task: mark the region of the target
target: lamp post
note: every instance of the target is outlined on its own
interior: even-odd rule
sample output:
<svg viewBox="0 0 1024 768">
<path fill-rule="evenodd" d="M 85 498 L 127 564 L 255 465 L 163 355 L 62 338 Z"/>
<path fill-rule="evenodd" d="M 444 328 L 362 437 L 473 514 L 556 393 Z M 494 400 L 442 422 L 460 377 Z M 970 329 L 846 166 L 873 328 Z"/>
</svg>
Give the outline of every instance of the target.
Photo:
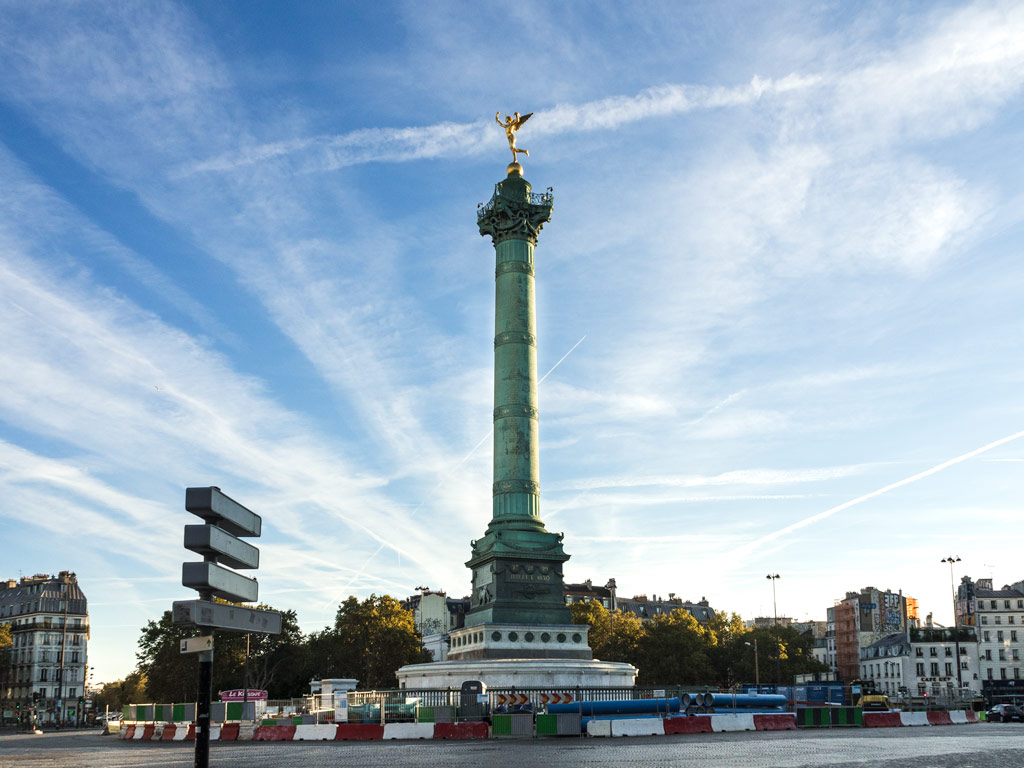
<svg viewBox="0 0 1024 768">
<path fill-rule="evenodd" d="M 960 558 L 951 555 L 939 561 L 949 564 L 950 571 L 951 591 L 953 600 L 954 620 L 954 634 L 958 688 L 958 697 L 963 697 L 963 689 L 961 665 L 959 637 L 959 631 L 956 606 L 956 595 L 953 570 L 953 563 L 960 562 Z"/>
<path fill-rule="evenodd" d="M 777 610 L 776 593 L 776 582 L 781 576 L 777 574 L 769 574 L 765 577 L 772 582 L 773 598 L 773 617 L 776 640 L 776 686 L 781 685 L 781 645 L 779 636 Z"/>
<path fill-rule="evenodd" d="M 759 661 L 757 639 L 755 636 L 752 644 L 748 642 L 743 643 L 748 647 L 752 645 L 754 650 L 755 670 L 755 685 L 759 690 Z"/>
</svg>

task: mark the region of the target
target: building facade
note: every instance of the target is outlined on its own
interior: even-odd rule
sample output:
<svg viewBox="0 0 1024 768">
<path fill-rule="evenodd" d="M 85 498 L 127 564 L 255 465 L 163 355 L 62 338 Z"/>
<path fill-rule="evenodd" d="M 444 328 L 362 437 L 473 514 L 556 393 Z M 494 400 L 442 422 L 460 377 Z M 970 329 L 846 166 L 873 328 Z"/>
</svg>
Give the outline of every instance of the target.
<svg viewBox="0 0 1024 768">
<path fill-rule="evenodd" d="M 5 700 L 5 710 L 21 705 L 23 712 L 33 705 L 39 723 L 74 723 L 83 717 L 82 705 L 88 680 L 87 644 L 89 636 L 87 601 L 74 573 L 62 571 L 56 577 L 44 574 L 0 582 L 0 622 L 11 627 L 13 642 L 7 679 L 1 682 L 0 694 Z"/>
<path fill-rule="evenodd" d="M 873 681 L 881 691 L 897 702 L 906 697 L 927 698 L 938 700 L 957 700 L 979 694 L 982 688 L 979 676 L 979 647 L 973 628 L 954 629 L 939 627 L 911 627 L 906 632 L 883 637 L 860 650 L 860 679 Z"/>
<path fill-rule="evenodd" d="M 443 661 L 447 659 L 450 631 L 465 627 L 465 616 L 470 607 L 470 597 L 452 598 L 447 596 L 445 592 L 426 589 L 419 594 L 411 596 L 402 602 L 403 607 L 413 612 L 415 626 L 422 636 L 422 647 L 431 652 L 435 661 Z"/>
<path fill-rule="evenodd" d="M 978 632 L 980 657 L 979 673 L 988 697 L 993 700 L 1001 697 L 1003 689 L 1018 697 L 1024 695 L 1024 612 L 1024 580 L 995 590 L 991 579 L 980 579 L 975 582 L 965 575 L 958 588 L 956 606 L 958 624 L 974 628 Z"/>
<path fill-rule="evenodd" d="M 841 680 L 848 682 L 861 676 L 861 651 L 889 635 L 905 634 L 909 626 L 908 617 L 908 599 L 898 592 L 867 587 L 857 592 L 847 592 L 845 597 L 828 610 L 828 626 L 823 654 Z"/>
</svg>

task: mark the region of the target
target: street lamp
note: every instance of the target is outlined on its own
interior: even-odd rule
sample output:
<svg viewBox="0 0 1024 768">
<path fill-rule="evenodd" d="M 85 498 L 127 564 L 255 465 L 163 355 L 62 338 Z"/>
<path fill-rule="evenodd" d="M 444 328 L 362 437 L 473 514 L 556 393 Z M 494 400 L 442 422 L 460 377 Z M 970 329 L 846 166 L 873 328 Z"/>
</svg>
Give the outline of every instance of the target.
<svg viewBox="0 0 1024 768">
<path fill-rule="evenodd" d="M 776 581 L 780 578 L 780 574 L 766 574 L 766 578 L 772 582 L 773 598 L 773 616 L 776 639 L 776 668 L 776 686 L 781 685 L 781 644 L 779 635 L 778 624 L 776 594 Z"/>
<path fill-rule="evenodd" d="M 949 564 L 950 571 L 951 591 L 953 600 L 954 618 L 954 635 L 956 659 L 956 665 L 958 685 L 958 696 L 963 697 L 963 689 L 961 665 L 958 622 L 957 615 L 957 604 L 953 570 L 953 563 L 960 562 L 960 558 L 951 555 L 941 560 L 940 562 Z"/>
<path fill-rule="evenodd" d="M 759 661 L 757 639 L 755 636 L 752 644 L 748 642 L 743 643 L 748 647 L 752 645 L 754 650 L 755 668 L 755 685 L 758 689 L 759 693 Z"/>
</svg>

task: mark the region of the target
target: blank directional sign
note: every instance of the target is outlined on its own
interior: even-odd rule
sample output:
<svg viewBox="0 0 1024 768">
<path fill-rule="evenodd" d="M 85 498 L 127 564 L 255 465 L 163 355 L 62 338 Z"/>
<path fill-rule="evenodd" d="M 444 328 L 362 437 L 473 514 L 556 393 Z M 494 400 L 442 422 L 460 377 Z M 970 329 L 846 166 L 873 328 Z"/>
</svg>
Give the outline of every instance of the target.
<svg viewBox="0 0 1024 768">
<path fill-rule="evenodd" d="M 282 616 L 279 612 L 266 611 L 245 607 L 200 600 L 174 601 L 172 608 L 172 617 L 174 625 L 184 625 L 269 634 L 280 634 L 282 627 Z"/>
<path fill-rule="evenodd" d="M 259 516 L 221 492 L 218 487 L 191 487 L 186 489 L 186 510 L 233 535 L 243 537 L 259 537 L 261 533 L 261 520 Z"/>
<path fill-rule="evenodd" d="M 252 602 L 258 599 L 258 584 L 255 579 L 242 576 L 213 562 L 184 562 L 182 568 L 182 585 L 202 592 L 207 591 L 214 596 L 233 602 Z"/>
<path fill-rule="evenodd" d="M 218 527 L 208 524 L 206 525 L 186 525 L 184 531 L 184 544 L 185 548 L 214 560 L 219 563 L 235 569 L 256 569 L 259 565 L 259 549 L 235 537 Z"/>
</svg>

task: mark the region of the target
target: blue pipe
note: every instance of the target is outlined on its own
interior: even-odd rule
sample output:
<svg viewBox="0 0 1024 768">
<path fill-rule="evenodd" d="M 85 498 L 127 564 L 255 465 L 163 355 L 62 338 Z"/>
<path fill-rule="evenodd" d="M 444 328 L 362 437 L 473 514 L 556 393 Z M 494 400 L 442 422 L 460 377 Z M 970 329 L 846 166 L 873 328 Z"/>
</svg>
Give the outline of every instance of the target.
<svg viewBox="0 0 1024 768">
<path fill-rule="evenodd" d="M 563 713 L 568 714 L 578 713 L 585 716 L 631 714 L 650 714 L 680 712 L 681 701 L 678 697 L 671 698 L 647 699 L 580 702 L 565 704 L 549 704 L 547 708 L 548 713 L 553 714 Z"/>
</svg>

